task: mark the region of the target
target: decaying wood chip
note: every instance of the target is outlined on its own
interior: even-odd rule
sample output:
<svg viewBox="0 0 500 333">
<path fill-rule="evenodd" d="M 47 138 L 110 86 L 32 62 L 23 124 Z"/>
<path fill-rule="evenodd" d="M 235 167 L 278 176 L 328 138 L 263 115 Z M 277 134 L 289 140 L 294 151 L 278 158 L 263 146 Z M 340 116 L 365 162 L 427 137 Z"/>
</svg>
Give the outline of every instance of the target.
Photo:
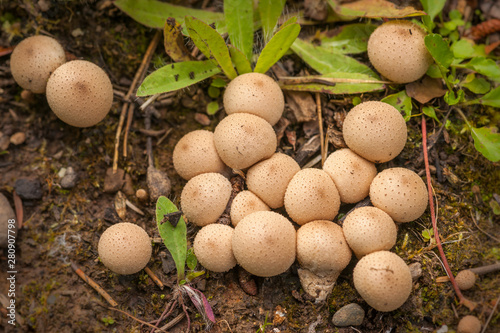
<svg viewBox="0 0 500 333">
<path fill-rule="evenodd" d="M 273 127 L 276 133 L 277 141 L 278 142 L 280 142 L 284 134 L 286 129 L 291 122 L 287 118 L 281 117 L 278 122 Z"/>
<path fill-rule="evenodd" d="M 171 189 L 171 182 L 168 176 L 165 172 L 158 170 L 152 166 L 149 166 L 147 170 L 147 183 L 151 201 L 156 202 L 160 196 L 169 196 Z"/>
<path fill-rule="evenodd" d="M 331 143 L 336 149 L 342 148 L 346 148 L 347 146 L 343 138 L 343 133 L 340 131 L 334 128 L 335 127 L 331 124 L 328 125 L 326 136 L 327 134 L 328 142 Z"/>
<path fill-rule="evenodd" d="M 314 99 L 311 94 L 307 92 L 303 92 L 287 91 L 285 94 L 287 104 L 289 106 L 298 122 L 305 122 L 317 119 L 316 106 Z"/>
<path fill-rule="evenodd" d="M 306 143 L 299 148 L 296 154 L 295 159 L 298 164 L 302 167 L 306 162 L 306 160 L 319 151 L 321 144 L 321 139 L 319 134 L 318 134 L 309 139 Z"/>
<path fill-rule="evenodd" d="M 257 291 L 258 292 L 256 283 L 252 275 L 241 267 L 238 267 L 238 281 L 241 288 L 248 294 L 252 296 L 253 296 L 257 295 Z"/>
<path fill-rule="evenodd" d="M 118 191 L 115 196 L 115 198 L 114 203 L 116 212 L 121 219 L 125 221 L 126 215 L 126 206 L 127 208 L 126 202 L 126 198 L 124 194 L 120 191 Z"/>
</svg>

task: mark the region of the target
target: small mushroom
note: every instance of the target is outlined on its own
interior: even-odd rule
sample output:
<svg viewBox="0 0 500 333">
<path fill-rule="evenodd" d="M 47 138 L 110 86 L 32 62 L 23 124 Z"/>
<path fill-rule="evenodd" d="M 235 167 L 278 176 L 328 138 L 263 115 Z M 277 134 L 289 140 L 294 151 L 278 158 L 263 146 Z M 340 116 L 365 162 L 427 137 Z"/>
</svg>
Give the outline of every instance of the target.
<svg viewBox="0 0 500 333">
<path fill-rule="evenodd" d="M 275 152 L 277 145 L 277 140 L 275 132 L 270 124 L 262 118 L 248 113 L 237 113 L 226 116 L 217 126 L 214 132 L 214 138 L 215 146 L 220 157 L 225 164 L 234 169 L 245 169 L 262 160 L 270 157 Z"/>
<path fill-rule="evenodd" d="M 365 255 L 378 251 L 389 250 L 395 245 L 397 236 L 397 229 L 395 223 L 389 215 L 383 211 L 375 207 L 361 207 L 356 209 L 347 215 L 342 226 L 346 240 L 350 247 L 359 259 Z"/>
<path fill-rule="evenodd" d="M 390 80 L 399 83 L 406 83 L 415 81 L 422 77 L 427 71 L 433 60 L 426 47 L 424 40 L 426 35 L 425 31 L 416 24 L 410 21 L 402 20 L 396 20 L 394 21 L 389 21 L 379 26 L 371 35 L 368 41 L 367 48 L 368 57 L 371 63 L 378 72 Z"/>
<path fill-rule="evenodd" d="M 375 177 L 370 186 L 370 198 L 373 205 L 390 215 L 395 222 L 411 222 L 418 218 L 425 212 L 428 202 L 428 193 L 427 188 L 422 179 L 414 172 L 405 168 L 389 168 L 381 172 Z"/>
<path fill-rule="evenodd" d="M 99 258 L 106 267 L 117 274 L 128 275 L 137 273 L 145 267 L 151 258 L 152 248 L 150 238 L 144 229 L 135 224 L 124 222 L 115 224 L 104 231 L 99 239 L 98 248 Z"/>
<path fill-rule="evenodd" d="M 205 130 L 195 130 L 184 135 L 177 143 L 173 152 L 173 164 L 175 169 L 180 176 L 186 180 L 203 173 L 216 172 L 214 173 L 228 174 L 228 169 L 217 153 L 214 142 L 214 135 L 212 132 Z"/>
<path fill-rule="evenodd" d="M 254 275 L 264 277 L 274 276 L 283 273 L 292 265 L 295 260 L 296 252 L 296 234 L 295 229 L 290 221 L 283 216 L 275 212 L 267 211 L 259 211 L 246 216 L 239 222 L 234 231 L 232 246 L 234 255 L 237 261 L 245 270 Z"/>
<path fill-rule="evenodd" d="M 346 144 L 352 151 L 364 158 L 372 162 L 379 163 L 386 162 L 396 157 L 403 149 L 406 143 L 407 137 L 407 128 L 404 119 L 397 109 L 387 103 L 376 101 L 367 101 L 357 105 L 348 112 L 343 124 L 343 136 Z"/>
<path fill-rule="evenodd" d="M 250 214 L 257 211 L 271 211 L 270 207 L 263 202 L 259 197 L 252 192 L 247 190 L 245 190 L 238 193 L 234 198 L 231 204 L 230 215 L 232 224 L 236 227 L 241 219 Z"/>
<path fill-rule="evenodd" d="M 113 100 L 113 88 L 110 80 L 106 72 L 96 65 L 90 62 L 83 60 L 75 60 L 66 63 L 57 68 L 48 79 L 46 95 L 49 106 L 56 115 L 56 116 L 69 125 L 77 127 L 90 127 L 100 122 L 107 115 L 111 108 Z"/>
<path fill-rule="evenodd" d="M 479 319 L 475 316 L 469 315 L 467 315 L 460 320 L 457 329 L 457 333 L 480 333 L 481 331 L 481 323 Z"/>
<path fill-rule="evenodd" d="M 353 271 L 353 279 L 355 288 L 363 299 L 372 307 L 378 311 L 387 312 L 392 311 L 400 307 L 408 298 L 412 289 L 412 279 L 410 270 L 402 258 L 392 252 L 386 251 L 378 251 L 367 255 L 360 259 Z"/>
<path fill-rule="evenodd" d="M 274 209 L 282 207 L 284 204 L 284 198 L 286 189 L 290 181 L 296 173 L 300 171 L 300 167 L 296 161 L 291 157 L 282 153 L 275 153 L 268 159 L 262 161 L 254 165 L 248 169 L 246 177 L 247 185 L 248 189 L 250 190 L 258 196 L 270 207 Z"/>
<path fill-rule="evenodd" d="M 456 275 L 455 279 L 458 286 L 460 290 L 466 290 L 471 289 L 474 285 L 476 281 L 476 275 L 470 270 L 462 270 Z"/>
<path fill-rule="evenodd" d="M 45 93 L 47 82 L 51 74 L 60 66 L 66 62 L 66 58 L 64 50 L 60 43 L 53 38 L 40 35 L 26 38 L 17 45 L 12 53 L 10 60 L 10 68 L 15 81 L 23 88 L 35 93 Z"/>
<path fill-rule="evenodd" d="M 370 184 L 377 173 L 377 170 L 374 163 L 367 160 L 358 155 L 349 149 L 340 149 L 329 155 L 323 166 L 323 170 L 328 173 L 333 180 L 339 192 L 341 202 L 348 203 L 356 203 L 368 196 Z"/>
<path fill-rule="evenodd" d="M 218 173 L 205 173 L 194 177 L 189 180 L 182 191 L 181 196 L 181 207 L 188 221 L 200 227 L 216 222 L 218 218 L 222 215 L 226 207 L 232 192 L 232 187 L 230 181 L 222 175 Z"/>
<path fill-rule="evenodd" d="M 205 226 L 199 230 L 195 237 L 193 246 L 196 257 L 202 266 L 211 271 L 216 272 L 224 272 L 228 271 L 236 265 L 236 260 L 232 251 L 232 242 L 233 230 L 230 226 L 219 224 L 211 224 Z"/>
<path fill-rule="evenodd" d="M 340 205 L 340 197 L 337 189 L 332 179 L 324 170 L 308 168 L 298 171 L 291 180 L 286 190 L 284 200 L 284 204 L 286 211 L 292 220 L 301 225 L 316 220 L 333 220 L 339 211 Z"/>
<path fill-rule="evenodd" d="M 282 90 L 276 82 L 271 78 L 264 74 L 254 72 L 240 75 L 231 81 L 224 92 L 223 101 L 225 110 L 227 114 L 242 113 L 249 113 L 260 117 L 268 121 L 271 125 L 275 125 L 281 117 L 284 109 L 284 98 Z"/>
</svg>

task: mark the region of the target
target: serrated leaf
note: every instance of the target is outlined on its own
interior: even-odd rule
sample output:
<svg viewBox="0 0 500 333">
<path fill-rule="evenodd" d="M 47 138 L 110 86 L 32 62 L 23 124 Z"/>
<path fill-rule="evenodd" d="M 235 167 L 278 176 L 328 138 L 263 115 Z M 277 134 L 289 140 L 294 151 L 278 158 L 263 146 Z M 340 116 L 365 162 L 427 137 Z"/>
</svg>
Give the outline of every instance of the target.
<svg viewBox="0 0 500 333">
<path fill-rule="evenodd" d="M 166 52 L 175 62 L 190 61 L 191 57 L 189 52 L 186 47 L 182 33 L 182 27 L 180 23 L 175 20 L 175 18 L 168 18 L 165 23 L 164 28 L 164 47 Z"/>
<path fill-rule="evenodd" d="M 424 114 L 429 117 L 435 120 L 440 124 L 441 124 L 441 121 L 438 119 L 436 115 L 435 110 L 432 106 L 424 106 L 422 109 L 423 114 Z"/>
<path fill-rule="evenodd" d="M 272 38 L 273 32 L 277 24 L 278 20 L 281 15 L 283 11 L 286 0 L 259 0 L 258 5 L 258 9 L 262 26 L 265 44 Z"/>
<path fill-rule="evenodd" d="M 196 267 L 198 262 L 196 256 L 195 256 L 193 248 L 189 248 L 191 249 L 188 249 L 187 254 L 186 263 L 188 267 L 190 270 L 194 270 Z M 188 278 L 189 280 L 189 277 Z"/>
<path fill-rule="evenodd" d="M 203 61 L 193 61 L 181 62 L 164 66 L 155 71 L 146 77 L 137 91 L 137 96 L 144 96 L 173 91 L 187 87 L 201 81 L 214 75 L 220 73 L 220 69 L 211 60 L 207 60 Z"/>
<path fill-rule="evenodd" d="M 253 72 L 263 73 L 267 72 L 276 62 L 280 60 L 283 55 L 287 52 L 290 47 L 294 42 L 300 32 L 300 25 L 296 23 L 292 23 L 282 28 L 273 36 L 269 42 L 264 48 L 259 56 L 255 67 Z"/>
<path fill-rule="evenodd" d="M 313 38 L 319 41 L 322 47 L 326 49 L 335 51 L 344 54 L 354 54 L 366 52 L 367 48 L 367 42 L 371 34 L 377 26 L 372 24 L 364 23 L 356 23 L 342 26 L 339 33 L 332 37 L 330 37 L 332 31 L 328 31 L 321 33 L 316 37 Z"/>
<path fill-rule="evenodd" d="M 491 79 L 496 81 L 500 81 L 500 66 L 496 64 L 494 60 L 481 57 L 474 57 L 470 62 L 465 65 L 467 68 L 472 69 L 479 73 L 484 75 Z"/>
<path fill-rule="evenodd" d="M 431 19 L 432 20 L 442 11 L 446 2 L 446 0 L 420 0 L 421 3 L 424 10 Z"/>
<path fill-rule="evenodd" d="M 310 66 L 317 71 L 322 74 L 332 73 L 337 72 L 366 74 L 378 79 L 378 76 L 369 67 L 348 56 L 312 44 L 299 39 L 297 39 L 291 46 L 292 50 Z"/>
<path fill-rule="evenodd" d="M 389 104 L 395 107 L 396 109 L 404 114 L 403 116 L 405 121 L 409 121 L 411 117 L 413 107 L 411 98 L 407 94 L 405 90 L 403 90 L 398 93 L 390 95 L 382 99 L 381 101 Z"/>
<path fill-rule="evenodd" d="M 361 0 L 340 4 L 340 0 L 327 0 L 328 3 L 333 10 L 338 14 L 344 16 L 375 18 L 400 18 L 416 16 L 421 16 L 426 14 L 424 11 L 418 10 L 411 6 L 396 6 L 395 4 L 385 0 Z"/>
<path fill-rule="evenodd" d="M 443 69 L 447 69 L 452 62 L 454 58 L 453 53 L 450 49 L 447 42 L 443 39 L 441 35 L 437 34 L 430 34 L 424 37 L 425 44 L 429 52 L 435 61 L 438 65 L 442 66 Z"/>
<path fill-rule="evenodd" d="M 245 55 L 248 60 L 252 59 L 253 43 L 253 0 L 224 0 L 224 15 L 228 33 L 231 43 Z"/>
<path fill-rule="evenodd" d="M 495 162 L 500 161 L 500 134 L 493 131 L 493 128 L 481 127 L 483 128 L 477 128 L 471 127 L 471 133 L 474 140 L 474 145 L 477 150 L 490 161 Z"/>
<path fill-rule="evenodd" d="M 238 49 L 232 45 L 228 45 L 231 58 L 237 70 L 239 75 L 252 72 L 252 70 L 250 62 L 246 56 Z"/>
<path fill-rule="evenodd" d="M 165 214 L 167 214 L 179 211 L 175 205 L 167 198 L 163 196 L 160 196 L 157 201 L 156 206 L 156 220 L 159 233 L 165 245 L 171 254 L 176 265 L 178 281 L 184 280 L 185 267 L 187 255 L 187 239 L 186 224 L 183 217 L 180 218 L 176 226 L 174 228 L 168 221 L 163 223 Z"/>
</svg>

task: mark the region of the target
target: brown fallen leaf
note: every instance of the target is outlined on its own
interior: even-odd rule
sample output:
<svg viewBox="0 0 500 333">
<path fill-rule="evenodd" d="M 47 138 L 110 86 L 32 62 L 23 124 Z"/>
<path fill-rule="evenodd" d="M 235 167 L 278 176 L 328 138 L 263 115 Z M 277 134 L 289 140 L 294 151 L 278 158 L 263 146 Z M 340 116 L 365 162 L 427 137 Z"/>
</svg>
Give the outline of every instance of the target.
<svg viewBox="0 0 500 333">
<path fill-rule="evenodd" d="M 443 88 L 442 84 L 441 79 L 434 79 L 428 76 L 424 76 L 424 78 L 418 81 L 410 83 L 406 85 L 406 91 L 407 95 L 413 98 L 419 102 L 424 104 L 430 101 L 431 99 L 444 96 L 447 90 Z"/>
<path fill-rule="evenodd" d="M 288 105 L 292 111 L 295 117 L 298 122 L 305 122 L 313 120 L 317 118 L 316 109 L 316 104 L 311 94 L 307 92 L 287 91 L 285 95 L 286 97 L 286 101 Z"/>
<path fill-rule="evenodd" d="M 126 204 L 126 200 L 127 200 L 124 194 L 120 191 L 118 191 L 115 196 L 114 205 L 115 205 L 115 209 L 119 217 L 123 220 L 125 220 L 126 216 L 126 209 L 127 205 Z"/>
</svg>

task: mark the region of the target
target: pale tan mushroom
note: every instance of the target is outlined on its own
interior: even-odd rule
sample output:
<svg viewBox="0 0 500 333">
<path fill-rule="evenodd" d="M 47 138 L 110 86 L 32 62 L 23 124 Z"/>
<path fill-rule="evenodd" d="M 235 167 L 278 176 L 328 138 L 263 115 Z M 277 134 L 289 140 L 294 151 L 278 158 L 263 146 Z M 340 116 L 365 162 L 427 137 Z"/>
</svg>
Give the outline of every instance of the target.
<svg viewBox="0 0 500 333">
<path fill-rule="evenodd" d="M 199 230 L 195 237 L 193 247 L 196 257 L 202 266 L 211 271 L 218 272 L 224 272 L 228 271 L 236 265 L 236 260 L 232 251 L 232 238 L 234 230 L 230 226 L 219 224 L 211 224 L 205 226 Z"/>
<path fill-rule="evenodd" d="M 462 270 L 456 275 L 455 279 L 458 286 L 460 290 L 466 290 L 470 289 L 475 285 L 476 279 L 476 275 L 470 270 Z"/>
<path fill-rule="evenodd" d="M 480 333 L 481 331 L 481 323 L 477 317 L 471 315 L 467 315 L 460 320 L 457 329 L 457 333 Z"/>
<path fill-rule="evenodd" d="M 254 212 L 259 211 L 271 211 L 270 207 L 263 202 L 259 197 L 252 192 L 247 190 L 245 190 L 238 193 L 234 198 L 231 204 L 230 216 L 232 224 L 235 226 L 246 216 Z"/>
</svg>

